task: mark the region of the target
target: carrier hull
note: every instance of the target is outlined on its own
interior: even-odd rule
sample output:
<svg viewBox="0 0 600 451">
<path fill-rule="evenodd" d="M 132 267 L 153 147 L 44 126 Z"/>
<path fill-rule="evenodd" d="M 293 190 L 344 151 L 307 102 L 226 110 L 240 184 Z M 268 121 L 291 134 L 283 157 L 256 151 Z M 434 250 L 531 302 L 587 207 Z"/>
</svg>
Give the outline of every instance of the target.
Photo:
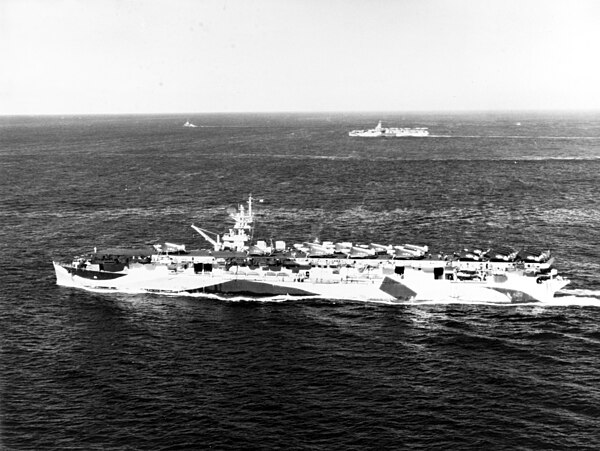
<svg viewBox="0 0 600 451">
<path fill-rule="evenodd" d="M 77 272 L 54 261 L 58 285 L 93 291 L 132 293 L 155 293 L 171 295 L 204 295 L 266 297 L 278 296 L 295 297 L 311 297 L 342 300 L 396 302 L 455 301 L 466 302 L 513 303 L 548 302 L 553 298 L 556 292 L 568 284 L 567 280 L 560 278 L 548 279 L 539 284 L 535 278 L 518 273 L 486 280 L 450 280 L 443 278 L 436 279 L 436 274 L 423 267 L 403 267 L 404 275 L 394 274 L 395 267 L 381 268 L 364 275 L 355 274 L 349 275 L 317 273 L 306 276 L 306 271 L 301 278 L 291 272 L 274 273 L 270 271 L 247 273 L 242 271 L 216 270 L 206 273 L 195 274 L 192 268 L 171 270 L 167 266 L 151 264 L 118 273 L 119 277 L 108 277 L 100 271 Z M 455 275 L 456 271 L 449 268 L 445 274 Z"/>
<path fill-rule="evenodd" d="M 157 293 L 175 295 L 207 295 L 265 297 L 272 296 L 315 297 L 339 300 L 402 302 L 446 301 L 509 303 L 547 301 L 570 281 L 558 275 L 549 252 L 524 251 L 520 253 L 506 248 L 465 250 L 459 254 L 431 256 L 428 246 L 407 244 L 395 245 L 341 243 L 310 241 L 287 247 L 282 240 L 268 246 L 265 241 L 251 242 L 253 220 L 252 199 L 250 195 L 247 210 L 240 204 L 238 213 L 229 214 L 236 224 L 227 233 L 212 239 L 208 231 L 192 225 L 214 248 L 187 252 L 184 245 L 166 243 L 149 248 L 125 249 L 115 248 L 75 258 L 71 263 L 53 262 L 58 285 L 88 290 L 130 293 Z"/>
</svg>

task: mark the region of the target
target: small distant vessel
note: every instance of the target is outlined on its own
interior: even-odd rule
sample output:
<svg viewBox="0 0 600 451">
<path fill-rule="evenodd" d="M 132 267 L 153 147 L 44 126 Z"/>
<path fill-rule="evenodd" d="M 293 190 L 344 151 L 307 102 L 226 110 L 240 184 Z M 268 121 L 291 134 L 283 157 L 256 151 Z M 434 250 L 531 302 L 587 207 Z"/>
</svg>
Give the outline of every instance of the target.
<svg viewBox="0 0 600 451">
<path fill-rule="evenodd" d="M 188 121 L 185 122 L 183 126 L 185 127 L 196 128 L 197 126 L 192 123 Z"/>
<path fill-rule="evenodd" d="M 353 130 L 349 132 L 349 136 L 354 137 L 425 137 L 429 136 L 429 130 L 425 127 L 408 128 L 386 127 L 382 127 L 382 121 L 379 121 L 377 125 L 374 129 L 362 130 Z"/>
</svg>

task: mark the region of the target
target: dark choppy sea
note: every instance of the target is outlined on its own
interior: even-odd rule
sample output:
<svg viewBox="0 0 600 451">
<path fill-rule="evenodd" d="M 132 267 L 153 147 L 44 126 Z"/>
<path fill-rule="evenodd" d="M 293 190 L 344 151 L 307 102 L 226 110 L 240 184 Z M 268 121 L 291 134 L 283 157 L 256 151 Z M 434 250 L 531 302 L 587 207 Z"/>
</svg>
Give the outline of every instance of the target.
<svg viewBox="0 0 600 451">
<path fill-rule="evenodd" d="M 0 448 L 9 450 L 176 449 L 599 449 L 600 440 L 600 113 L 386 115 L 318 114 L 85 117 L 2 117 L 0 128 Z M 228 225 L 227 210 L 251 194 L 261 199 L 256 235 L 293 242 L 309 239 L 426 244 L 448 252 L 467 246 L 501 244 L 553 249 L 560 272 L 573 280 L 555 305 L 504 306 L 445 303 L 421 305 L 391 305 L 320 300 L 266 301 L 89 293 L 56 286 L 50 262 L 99 247 L 172 241 L 191 248 L 205 245 L 189 224 L 220 232 Z M 348 130 L 373 127 L 380 118 L 391 126 L 427 126 L 433 136 L 422 139 L 349 139 Z M 181 127 L 189 118 L 198 128 Z"/>
</svg>

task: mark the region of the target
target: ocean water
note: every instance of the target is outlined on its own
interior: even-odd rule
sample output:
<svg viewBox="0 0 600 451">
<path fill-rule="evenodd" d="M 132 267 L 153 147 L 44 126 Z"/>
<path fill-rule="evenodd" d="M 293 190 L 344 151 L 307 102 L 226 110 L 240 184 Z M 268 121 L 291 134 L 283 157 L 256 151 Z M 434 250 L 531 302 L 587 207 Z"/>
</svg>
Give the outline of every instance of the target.
<svg viewBox="0 0 600 451">
<path fill-rule="evenodd" d="M 600 113 L 332 114 L 239 114 L 170 116 L 1 117 L 0 124 L 0 448 L 9 450 L 172 449 L 600 449 Z M 176 297 L 90 293 L 56 286 L 51 262 L 100 247 L 176 242 L 192 248 L 206 245 L 189 224 L 222 233 L 229 224 L 227 212 L 250 195 L 260 199 L 255 236 L 294 242 L 312 239 L 339 241 L 426 244 L 445 253 L 471 246 L 511 245 L 553 250 L 559 271 L 573 281 L 551 303 L 508 306 L 448 302 L 398 305 L 310 300 Z M 389 126 L 429 126 L 430 138 L 364 140 L 346 136 L 350 129 L 373 127 L 380 118 Z M 181 127 L 188 118 L 199 127 Z"/>
</svg>

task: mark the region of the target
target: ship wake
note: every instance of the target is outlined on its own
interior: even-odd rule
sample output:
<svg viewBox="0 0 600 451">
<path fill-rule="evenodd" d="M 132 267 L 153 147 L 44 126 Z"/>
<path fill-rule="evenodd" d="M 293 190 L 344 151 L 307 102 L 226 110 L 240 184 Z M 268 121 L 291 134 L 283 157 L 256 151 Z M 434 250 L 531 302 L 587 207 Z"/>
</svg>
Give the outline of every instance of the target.
<svg viewBox="0 0 600 451">
<path fill-rule="evenodd" d="M 336 300 L 324 298 L 320 296 L 300 296 L 282 295 L 258 297 L 243 295 L 236 295 L 228 296 L 204 293 L 180 293 L 176 295 L 181 296 L 230 302 L 282 303 L 287 302 L 304 302 L 308 301 L 362 303 L 411 306 L 425 305 L 488 305 L 508 307 L 528 306 L 549 307 L 600 307 L 600 290 L 592 290 L 574 289 L 572 290 L 561 290 L 558 296 L 551 301 L 543 302 L 536 301 L 532 302 L 514 303 L 496 302 L 490 299 L 472 299 L 468 300 L 451 297 L 432 300 L 398 300 L 394 301 L 384 300 Z"/>
</svg>

